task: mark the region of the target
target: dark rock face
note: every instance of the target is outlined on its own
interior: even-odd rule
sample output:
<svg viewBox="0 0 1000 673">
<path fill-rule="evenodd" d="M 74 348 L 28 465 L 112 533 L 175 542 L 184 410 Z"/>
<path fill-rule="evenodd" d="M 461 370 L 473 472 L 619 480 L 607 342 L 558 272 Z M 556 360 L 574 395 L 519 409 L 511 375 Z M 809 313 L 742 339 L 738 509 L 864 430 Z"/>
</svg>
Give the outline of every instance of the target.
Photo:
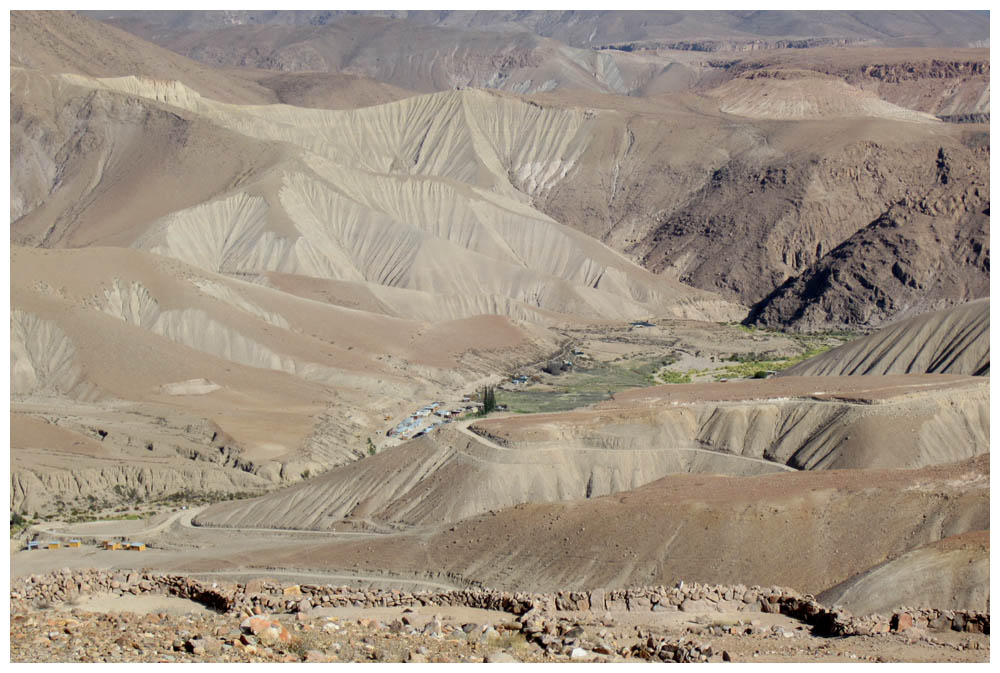
<svg viewBox="0 0 1000 673">
<path fill-rule="evenodd" d="M 845 328 L 871 328 L 899 318 L 968 301 L 988 294 L 989 262 L 989 226 L 988 147 L 983 138 L 971 132 L 961 145 L 905 147 L 866 142 L 807 158 L 775 157 L 762 164 L 735 159 L 717 169 L 683 206 L 664 211 L 658 224 L 629 250 L 651 271 L 674 273 L 684 282 L 751 306 L 749 324 L 802 331 Z"/>
<path fill-rule="evenodd" d="M 939 170 L 938 184 L 921 196 L 908 196 L 833 250 L 799 276 L 790 279 L 752 308 L 747 323 L 767 327 L 788 327 L 800 331 L 882 326 L 888 322 L 988 296 L 990 265 L 989 240 L 989 187 L 981 177 L 967 174 L 957 181 L 946 160 Z"/>
</svg>

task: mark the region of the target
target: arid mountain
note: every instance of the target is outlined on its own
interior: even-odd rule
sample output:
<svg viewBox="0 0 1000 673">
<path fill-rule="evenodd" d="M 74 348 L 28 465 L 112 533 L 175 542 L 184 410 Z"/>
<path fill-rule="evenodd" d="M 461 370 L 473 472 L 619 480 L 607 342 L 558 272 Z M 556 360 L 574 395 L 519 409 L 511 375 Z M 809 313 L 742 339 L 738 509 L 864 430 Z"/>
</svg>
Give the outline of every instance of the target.
<svg viewBox="0 0 1000 673">
<path fill-rule="evenodd" d="M 52 246 L 127 245 L 136 234 L 134 227 L 180 209 L 195 206 L 238 184 L 241 175 L 278 164 L 284 152 L 274 144 L 256 142 L 207 123 L 181 111 L 133 97 L 80 87 L 64 76 L 45 75 L 36 71 L 14 70 L 11 77 L 11 239 L 18 244 Z"/>
<path fill-rule="evenodd" d="M 552 151 L 571 150 L 559 163 L 546 166 L 528 152 L 511 153 L 508 142 L 526 143 L 525 135 L 487 135 L 499 162 L 482 159 L 493 179 L 475 183 L 507 195 L 610 245 L 652 270 L 748 306 L 766 301 L 786 281 L 822 272 L 821 260 L 901 202 L 956 200 L 983 181 L 989 154 L 982 127 L 940 123 L 931 115 L 891 103 L 858 72 L 896 81 L 912 70 L 926 95 L 892 94 L 902 102 L 935 112 L 988 109 L 981 92 L 970 107 L 958 92 L 985 80 L 989 54 L 951 51 L 938 64 L 926 50 L 910 50 L 905 57 L 885 49 L 873 51 L 874 66 L 858 49 L 846 50 L 841 63 L 830 50 L 788 50 L 708 69 L 720 74 L 705 78 L 693 60 L 654 80 L 699 92 L 642 99 L 589 95 L 568 89 L 527 99 L 462 94 L 480 106 L 543 106 L 545 114 L 500 113 L 498 119 L 560 119 L 561 128 L 538 126 L 530 134 L 553 133 Z M 182 125 L 205 121 L 246 137 L 219 141 L 259 155 L 273 153 L 290 140 L 289 133 L 260 130 L 257 120 L 271 118 L 287 129 L 309 115 L 262 110 L 249 126 L 207 97 L 189 98 L 182 87 L 104 81 L 83 87 L 112 90 L 185 108 Z M 398 99 L 406 92 L 350 75 L 228 69 L 227 73 L 265 85 L 279 100 L 338 108 Z M 989 248 L 980 235 L 985 219 L 977 216 L 969 242 L 920 244 L 931 257 L 949 258 L 970 246 L 983 250 L 960 255 L 953 279 L 930 291 L 919 309 L 935 308 L 982 296 Z M 783 309 L 766 324 L 794 324 L 795 330 L 877 325 L 912 310 L 913 299 L 890 281 L 877 297 L 851 284 L 835 291 L 858 307 L 838 322 L 819 314 L 804 322 Z M 329 36 L 354 20 L 392 44 L 400 43 L 398 19 L 357 15 L 311 27 L 276 17 L 226 27 L 236 44 L 245 45 L 241 31 L 303 31 L 325 49 L 347 49 Z M 97 206 L 64 186 L 50 205 L 16 225 L 15 241 L 29 244 L 59 235 L 68 213 Z M 17 185 L 12 200 L 14 218 L 51 189 L 56 169 L 48 158 L 56 148 L 43 146 L 37 159 L 22 147 L 26 170 L 14 172 L 16 185 L 27 174 L 35 184 Z M 197 163 L 206 174 L 191 202 L 204 202 L 204 191 L 223 193 L 248 176 L 240 153 Z M 402 104 L 385 109 L 405 124 L 425 129 L 431 114 L 450 114 L 447 106 Z M 308 138 L 291 142 L 316 155 L 351 156 L 357 150 Z M 436 64 L 409 60 L 421 87 L 435 88 Z M 21 120 L 22 107 L 16 103 L 15 145 L 22 145 L 20 128 L 51 128 L 51 120 Z M 162 208 L 155 202 L 138 205 L 144 220 L 184 205 L 176 200 Z M 938 231 L 956 226 L 943 209 L 926 225 Z M 451 177 L 425 162 L 404 172 Z M 501 47 L 477 38 L 468 43 L 485 54 Z M 192 41 L 207 31 L 188 30 L 182 18 L 176 29 Z M 951 175 L 948 185 L 940 184 L 942 152 Z M 402 167 L 391 163 L 367 168 L 398 173 Z M 428 37 L 412 49 L 431 49 L 434 43 Z M 438 154 L 433 136 L 421 146 Z M 976 196 L 988 212 L 988 190 Z M 438 167 L 456 155 L 445 149 Z M 411 76 L 392 66 L 399 82 Z M 418 31 L 446 30 L 421 23 Z M 414 148 L 386 147 L 394 155 Z M 178 199 L 184 190 L 163 190 Z M 925 75 L 911 65 L 928 64 Z M 918 275 L 925 261 L 913 259 Z M 544 55 L 545 68 L 557 62 Z"/>
<path fill-rule="evenodd" d="M 126 32 L 76 13 L 16 11 L 11 13 L 11 65 L 16 71 L 36 71 L 49 74 L 72 73 L 97 77 L 138 76 L 152 79 L 179 81 L 202 95 L 220 101 L 241 104 L 263 104 L 284 103 L 306 107 L 351 108 L 398 100 L 413 93 L 361 77 L 336 73 L 302 73 L 297 76 L 275 77 L 274 71 L 228 70 L 216 69 L 157 46 Z"/>
<path fill-rule="evenodd" d="M 720 156 L 717 163 L 687 195 L 641 224 L 647 231 L 628 248 L 653 272 L 668 272 L 688 284 L 716 290 L 750 305 L 761 301 L 788 279 L 809 273 L 824 259 L 901 200 L 951 202 L 969 191 L 975 203 L 988 203 L 988 191 L 983 189 L 979 171 L 985 169 L 986 157 L 966 146 L 967 133 L 940 124 L 894 124 L 868 119 L 830 120 L 774 124 L 755 123 L 745 127 L 749 147 L 735 156 Z M 940 183 L 939 157 L 941 153 L 974 168 L 945 186 Z M 988 275 L 977 261 L 960 256 L 953 272 L 966 276 L 978 292 Z M 963 215 L 953 210 L 928 216 L 926 227 L 959 232 L 955 220 Z M 952 243 L 945 233 L 940 243 L 928 243 L 922 254 L 948 256 Z M 880 310 L 856 289 L 844 293 L 872 311 Z M 965 292 L 951 287 L 941 289 L 954 303 L 970 298 Z M 879 313 L 894 317 L 898 307 L 884 304 Z M 967 235 L 977 237 L 983 229 L 980 223 Z"/>
<path fill-rule="evenodd" d="M 335 72 L 277 73 L 270 70 L 253 71 L 246 68 L 231 72 L 236 76 L 250 79 L 273 91 L 278 103 L 302 107 L 330 109 L 349 109 L 367 107 L 392 102 L 415 95 L 415 92 L 372 80 L 366 77 Z"/>
<path fill-rule="evenodd" d="M 197 197 L 190 205 L 153 200 L 124 220 L 102 216 L 118 189 L 126 199 L 144 194 L 139 184 L 156 193 L 158 170 L 185 180 L 171 154 L 205 150 L 212 141 L 190 143 L 168 125 L 158 133 L 151 128 L 125 143 L 104 125 L 94 125 L 104 136 L 83 147 L 75 143 L 66 159 L 23 191 L 48 193 L 57 174 L 59 184 L 40 209 L 24 213 L 11 227 L 15 242 L 27 245 L 128 245 L 170 256 L 209 270 L 244 276 L 276 272 L 386 287 L 388 301 L 410 316 L 458 318 L 474 315 L 486 308 L 519 318 L 549 319 L 537 310 L 583 316 L 632 318 L 648 316 L 653 304 L 680 317 L 733 319 L 739 310 L 713 296 L 648 273 L 598 243 L 533 209 L 525 192 L 544 190 L 548 182 L 561 179 L 589 144 L 587 129 L 594 124 L 578 109 L 547 109 L 483 92 L 448 92 L 355 111 L 315 111 L 285 106 L 246 109 L 205 99 L 181 85 L 134 78 L 93 79 L 65 75 L 50 81 L 73 102 L 99 101 L 151 110 L 135 116 L 144 121 L 158 113 L 175 126 L 196 126 L 247 152 L 219 154 L 223 166 L 203 165 L 212 178 L 169 191 L 166 199 Z M 147 150 L 152 139 L 165 147 L 136 173 L 126 161 Z M 28 136 L 36 119 L 24 118 L 14 128 Z M 40 165 L 53 149 L 42 145 L 35 150 Z M 70 180 L 78 175 L 85 192 L 81 194 Z M 114 172 L 123 171 L 130 182 L 124 187 Z M 427 300 L 442 308 L 428 314 Z M 73 205 L 61 208 L 60 196 Z"/>
<path fill-rule="evenodd" d="M 221 101 L 245 104 L 276 102 L 272 92 L 252 82 L 226 74 L 135 37 L 127 32 L 71 12 L 47 11 L 11 11 L 10 16 L 11 41 L 10 46 L 10 64 L 12 68 L 53 74 L 70 73 L 99 77 L 138 76 L 154 79 L 179 80 L 200 93 Z"/>
<path fill-rule="evenodd" d="M 521 92 L 544 91 L 563 86 L 624 94 L 630 87 L 616 61 L 639 62 L 635 57 L 579 49 L 527 32 L 507 33 L 438 27 L 356 13 L 324 25 L 271 23 L 227 25 L 214 30 L 191 31 L 186 28 L 140 30 L 136 32 L 177 52 L 212 66 L 257 68 L 293 72 L 342 72 L 370 77 L 387 84 L 421 92 L 441 91 L 460 86 L 498 88 Z"/>
<path fill-rule="evenodd" d="M 276 572 L 301 585 L 263 607 L 310 612 L 311 581 L 573 592 L 692 582 L 792 587 L 861 612 L 914 607 L 987 610 L 953 626 L 989 624 L 989 47 L 988 12 L 343 12 L 171 12 L 11 13 L 10 385 L 12 545 L 44 535 L 143 539 L 149 548 L 139 555 L 71 548 L 16 552 L 20 576 L 69 565 L 211 573 L 219 582 Z M 769 609 L 738 587 L 712 605 L 694 596 L 679 610 Z M 637 634 L 671 606 L 634 601 L 620 608 Z M 57 609 L 27 600 L 74 600 L 87 584 L 16 597 L 26 611 Z M 298 619 L 291 649 L 312 660 L 306 623 Z M 108 583 L 120 596 L 137 585 L 129 576 Z M 579 659 L 568 638 L 548 648 Z M 779 370 L 834 345 L 843 345 L 773 376 Z"/>
<path fill-rule="evenodd" d="M 724 80 L 757 72 L 795 70 L 830 76 L 859 89 L 876 94 L 882 100 L 909 109 L 934 114 L 950 120 L 960 120 L 961 115 L 989 115 L 989 81 L 990 69 L 988 49 L 947 49 L 907 48 L 887 49 L 867 47 L 863 48 L 827 48 L 775 50 L 738 56 L 724 63 L 719 63 L 714 73 L 706 73 L 702 80 L 702 86 L 716 86 Z"/>
<path fill-rule="evenodd" d="M 586 48 L 623 42 L 673 41 L 688 44 L 690 49 L 761 49 L 792 39 L 803 42 L 809 38 L 896 45 L 923 44 L 930 46 L 969 46 L 989 39 L 988 15 L 983 12 L 957 11 L 918 12 L 874 11 L 533 11 L 383 11 L 365 12 L 328 10 L 292 12 L 261 11 L 161 12 L 115 10 L 88 12 L 93 16 L 125 26 L 155 42 L 157 31 L 208 31 L 230 26 L 280 25 L 285 26 L 320 26 L 342 23 L 363 14 L 435 27 L 503 32 L 524 31 L 559 40 L 575 47 Z"/>
<path fill-rule="evenodd" d="M 634 320 L 654 316 L 736 321 L 745 310 L 716 296 L 649 273 L 595 240 L 532 207 L 530 194 L 563 177 L 587 146 L 594 119 L 578 108 L 548 107 L 483 91 L 451 91 L 359 109 L 313 110 L 284 105 L 248 106 L 216 101 L 175 80 L 129 76 L 101 78 L 16 67 L 12 73 L 12 387 L 18 432 L 12 505 L 35 508 L 56 490 L 75 501 L 103 491 L 112 480 L 152 498 L 176 489 L 251 490 L 365 456 L 365 441 L 417 400 L 428 401 L 556 352 L 563 338 L 546 327 L 568 321 Z M 76 441 L 91 447 L 95 436 L 106 455 L 45 463 L 37 450 L 72 451 Z M 128 60 L 113 53 L 97 64 L 113 73 Z M 99 476 L 102 461 L 119 461 L 113 476 Z M 192 473 L 186 460 L 205 461 L 207 472 Z M 182 58 L 165 74 L 186 77 Z M 107 371 L 106 362 L 125 362 L 123 372 Z M 82 469 L 78 481 L 66 476 L 74 464 Z"/>
<path fill-rule="evenodd" d="M 838 376 L 937 373 L 989 376 L 990 365 L 989 358 L 990 336 L 989 298 L 939 311 L 927 313 L 892 324 L 871 335 L 856 340 L 810 359 L 782 372 L 782 376 Z"/>
<path fill-rule="evenodd" d="M 940 47 L 988 47 L 988 19 L 974 12 L 897 13 L 887 12 L 425 12 L 139 12 L 94 12 L 90 13 L 180 53 L 207 63 L 288 71 L 343 70 L 423 92 L 463 85 L 527 92 L 574 89 L 644 95 L 715 84 L 747 69 L 761 69 L 777 52 L 783 68 L 795 67 L 788 62 L 816 63 L 805 68 L 835 74 L 852 84 L 881 82 L 872 89 L 907 107 L 946 115 L 988 111 L 988 51 L 957 53 L 949 58 Z M 936 52 L 910 50 L 913 61 L 900 63 L 900 49 L 872 53 L 873 45 L 934 45 Z M 833 66 L 810 55 L 825 45 L 838 45 Z M 841 54 L 844 45 L 866 45 L 854 51 L 854 62 L 848 67 Z"/>
</svg>

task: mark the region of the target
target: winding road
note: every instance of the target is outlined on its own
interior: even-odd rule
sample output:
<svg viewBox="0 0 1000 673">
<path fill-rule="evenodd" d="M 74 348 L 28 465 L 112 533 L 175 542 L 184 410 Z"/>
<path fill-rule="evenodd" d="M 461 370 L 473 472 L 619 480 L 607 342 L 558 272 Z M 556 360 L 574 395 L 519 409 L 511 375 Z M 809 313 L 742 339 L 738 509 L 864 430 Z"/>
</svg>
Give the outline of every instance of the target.
<svg viewBox="0 0 1000 673">
<path fill-rule="evenodd" d="M 796 472 L 800 470 L 785 464 L 764 459 L 732 454 L 695 447 L 680 447 L 636 449 L 609 449 L 597 447 L 581 447 L 560 447 L 556 449 L 540 447 L 532 447 L 532 453 L 577 451 L 584 452 L 630 453 L 641 452 L 666 452 L 670 451 L 699 453 L 708 454 L 716 457 L 763 464 L 781 471 Z M 469 426 L 473 421 L 455 425 L 458 431 L 491 448 L 501 451 L 515 451 L 519 450 L 502 446 L 483 436 L 469 430 Z M 464 452 L 460 452 L 474 460 L 482 460 Z"/>
</svg>

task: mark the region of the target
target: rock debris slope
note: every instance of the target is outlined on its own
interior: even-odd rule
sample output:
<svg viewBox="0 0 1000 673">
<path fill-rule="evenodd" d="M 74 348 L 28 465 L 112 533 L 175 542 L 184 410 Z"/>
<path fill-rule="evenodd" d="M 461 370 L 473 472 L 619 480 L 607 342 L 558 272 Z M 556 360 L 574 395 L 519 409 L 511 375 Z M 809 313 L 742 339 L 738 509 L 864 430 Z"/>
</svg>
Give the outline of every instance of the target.
<svg viewBox="0 0 1000 673">
<path fill-rule="evenodd" d="M 760 325 L 780 325 L 800 330 L 862 326 L 877 327 L 898 319 L 988 296 L 990 260 L 989 239 L 989 176 L 973 161 L 958 158 L 941 149 L 937 157 L 937 175 L 933 185 L 924 192 L 909 195 L 828 253 L 797 277 L 793 277 L 752 308 L 748 321 Z"/>
<path fill-rule="evenodd" d="M 810 359 L 782 372 L 781 376 L 828 376 L 879 375 L 921 373 L 943 373 L 988 376 L 990 368 L 989 341 L 990 328 L 989 297 L 948 309 L 927 313 L 894 323 L 873 334 L 856 340 Z"/>
</svg>

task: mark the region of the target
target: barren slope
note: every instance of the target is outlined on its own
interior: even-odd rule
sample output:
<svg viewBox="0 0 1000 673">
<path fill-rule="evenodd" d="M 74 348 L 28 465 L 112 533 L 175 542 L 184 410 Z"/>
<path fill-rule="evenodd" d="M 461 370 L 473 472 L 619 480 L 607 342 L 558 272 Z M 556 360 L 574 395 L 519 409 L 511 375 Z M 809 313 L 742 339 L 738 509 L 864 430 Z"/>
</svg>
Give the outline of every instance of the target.
<svg viewBox="0 0 1000 673">
<path fill-rule="evenodd" d="M 946 119 L 956 119 L 963 115 L 989 114 L 989 80 L 990 66 L 988 49 L 871 48 L 849 48 L 785 49 L 739 55 L 720 72 L 705 75 L 703 82 L 738 76 L 763 70 L 798 70 L 832 76 L 859 89 L 876 95 L 882 100 L 909 109 L 941 116 Z"/>
<path fill-rule="evenodd" d="M 842 69 L 828 57 L 740 61 L 712 83 L 693 61 L 663 63 L 657 55 L 617 52 L 635 60 L 625 79 L 659 81 L 671 92 L 703 80 L 704 94 L 646 99 L 588 95 L 569 89 L 530 100 L 455 90 L 341 114 L 270 105 L 251 109 L 223 105 L 182 85 L 138 79 L 48 78 L 18 71 L 16 78 L 12 211 L 15 242 L 124 244 L 169 212 L 183 210 L 187 228 L 218 215 L 191 205 L 253 195 L 266 201 L 241 210 L 254 224 L 234 226 L 241 273 L 281 272 L 349 282 L 363 280 L 437 294 L 448 309 L 428 311 L 426 298 L 374 299 L 411 316 L 458 318 L 487 310 L 533 321 L 560 304 L 572 312 L 628 318 L 661 311 L 645 300 L 660 292 L 641 280 L 622 303 L 617 271 L 601 274 L 610 265 L 590 250 L 562 265 L 567 243 L 560 234 L 539 245 L 533 231 L 564 223 L 632 256 L 648 268 L 747 305 L 760 302 L 791 278 L 820 272 L 814 265 L 899 202 L 945 204 L 927 213 L 937 238 L 920 235 L 921 259 L 911 260 L 918 275 L 941 259 L 961 258 L 933 289 L 921 288 L 921 311 L 978 296 L 989 246 L 980 234 L 985 216 L 954 222 L 947 203 L 960 201 L 985 173 L 989 147 L 981 131 L 935 121 L 882 100 L 848 73 L 869 67 L 850 49 Z M 245 73 L 290 100 L 340 107 L 356 97 L 359 103 L 402 95 L 396 90 L 381 92 L 339 73 L 264 74 L 258 69 Z M 852 282 L 835 289 L 852 313 L 851 324 L 877 324 L 914 310 L 910 291 L 887 280 L 876 294 Z M 302 34 L 342 33 L 356 20 L 370 34 L 393 43 L 448 29 L 420 25 L 402 39 L 398 21 L 362 15 L 322 26 L 238 25 L 224 31 Z M 475 257 L 444 279 L 439 269 L 416 268 L 456 250 L 420 235 L 430 219 L 450 221 L 447 232 L 435 224 L 432 235 L 501 261 L 500 267 Z M 922 56 L 927 81 L 981 76 L 987 64 L 981 54 L 970 71 Z M 794 306 L 772 310 L 771 323 L 792 321 L 799 328 L 833 327 L 823 315 L 801 323 Z M 902 78 L 909 61 L 886 57 L 882 50 L 869 71 Z M 615 285 L 613 302 L 552 280 L 552 276 L 573 283 Z M 300 221 L 340 213 L 334 232 L 302 231 Z M 487 297 L 468 298 L 455 276 L 484 287 Z M 206 152 L 201 162 L 189 148 L 224 145 L 235 153 Z M 157 240 L 156 249 L 201 264 L 188 254 Z M 699 308 L 700 316 L 724 320 L 725 307 Z M 70 121 L 51 119 L 51 108 L 76 110 Z M 494 42 L 476 40 L 473 48 L 497 55 Z M 150 182 L 160 186 L 154 198 L 136 199 Z M 327 47 L 342 50 L 362 37 L 358 33 Z M 541 278 L 516 268 L 543 262 Z M 940 185 L 942 155 L 950 173 L 949 185 Z M 288 48 L 296 59 L 326 53 Z M 950 229 L 974 232 L 952 245 Z M 669 308 L 665 314 L 697 316 L 693 309 Z M 332 270 L 346 266 L 359 270 L 348 279 Z M 602 69 L 580 65 L 588 78 Z M 440 50 L 429 38 L 420 49 Z M 280 203 L 283 190 L 297 205 Z M 975 197 L 988 207 L 988 191 Z M 148 138 L 156 151 L 136 142 Z M 52 191 L 51 203 L 35 208 Z M 191 175 L 191 189 L 178 178 Z"/>
<path fill-rule="evenodd" d="M 330 109 L 347 109 L 365 107 L 391 102 L 415 95 L 413 91 L 383 83 L 364 76 L 341 73 L 311 72 L 291 73 L 241 68 L 227 71 L 241 78 L 248 78 L 273 91 L 278 103 L 303 107 Z"/>
<path fill-rule="evenodd" d="M 342 72 L 369 77 L 394 86 L 424 92 L 448 90 L 456 85 L 497 88 L 522 92 L 550 90 L 562 86 L 626 93 L 627 87 L 612 55 L 576 48 L 523 31 L 494 32 L 438 27 L 363 14 L 351 14 L 329 24 L 291 25 L 282 22 L 236 25 L 229 22 L 202 30 L 190 30 L 185 27 L 149 30 L 125 23 L 139 34 L 184 55 L 213 66 L 262 68 L 278 71 L 301 71 Z"/>
<path fill-rule="evenodd" d="M 854 266 L 878 264 L 877 291 L 860 282 L 841 284 L 828 301 L 853 302 L 855 315 L 826 317 L 826 306 L 810 308 L 817 316 L 806 325 L 794 314 L 800 303 L 774 317 L 768 325 L 795 324 L 799 329 L 875 324 L 900 317 L 918 301 L 927 309 L 934 302 L 956 303 L 980 296 L 988 275 L 983 266 L 989 247 L 984 238 L 989 198 L 983 179 L 989 151 L 950 129 L 941 129 L 948 141 L 937 132 L 926 133 L 916 124 L 904 140 L 902 125 L 884 126 L 858 121 L 786 124 L 774 135 L 761 135 L 756 142 L 756 152 L 730 158 L 713 171 L 688 201 L 664 212 L 631 248 L 652 271 L 676 274 L 683 282 L 716 290 L 750 304 L 760 302 L 789 278 L 801 277 L 784 302 L 810 301 L 816 292 L 806 280 L 832 264 L 835 249 L 840 267 L 847 252 L 858 259 Z M 899 253 L 901 272 L 918 277 L 912 282 L 923 284 L 918 298 L 905 277 L 899 281 L 881 261 Z M 956 171 L 946 184 L 941 182 L 942 164 Z M 875 224 L 883 214 L 895 224 Z M 808 147 L 822 140 L 823 146 Z"/>
<path fill-rule="evenodd" d="M 29 69 L 51 74 L 74 73 L 100 77 L 132 75 L 164 80 L 180 80 L 203 95 L 233 103 L 257 104 L 277 101 L 275 95 L 267 88 L 231 73 L 224 73 L 146 41 L 124 31 L 74 12 L 60 11 L 11 11 L 10 16 L 10 65 L 17 68 Z"/>
<path fill-rule="evenodd" d="M 789 586 L 803 592 L 819 593 L 883 561 L 942 538 L 989 528 L 989 459 L 985 456 L 964 463 L 913 470 L 863 471 L 837 470 L 744 477 L 681 475 L 667 477 L 632 492 L 573 502 L 528 504 L 477 516 L 432 532 L 400 533 L 356 542 L 314 543 L 286 550 L 273 550 L 255 555 L 256 564 L 285 567 L 348 569 L 358 573 L 381 571 L 423 577 L 429 567 L 444 575 L 486 586 L 522 590 L 573 590 L 673 584 L 678 581 Z"/>
<path fill-rule="evenodd" d="M 59 245 L 88 233 L 88 244 L 129 244 L 215 271 L 246 277 L 271 271 L 417 291 L 412 297 L 389 289 L 378 298 L 409 317 L 448 319 L 493 312 L 530 320 L 547 320 L 546 311 L 578 316 L 629 319 L 653 314 L 731 320 L 740 310 L 715 297 L 651 275 L 591 239 L 533 209 L 525 192 L 536 192 L 563 178 L 589 143 L 590 122 L 580 109 L 545 109 L 512 99 L 471 91 L 424 96 L 356 111 L 324 111 L 278 106 L 246 108 L 213 102 L 180 85 L 130 78 L 99 80 L 67 76 L 55 79 L 57 86 L 79 87 L 124 105 L 139 98 L 139 106 L 166 112 L 177 106 L 196 114 L 191 120 L 225 136 L 233 132 L 248 138 L 247 151 L 282 148 L 234 174 L 236 167 L 212 167 L 217 180 L 200 183 L 198 189 L 218 189 L 216 197 L 152 221 L 131 217 L 128 228 L 101 235 L 87 224 L 113 195 L 118 182 L 103 174 L 117 165 L 102 149 L 72 153 L 71 159 L 86 162 L 76 173 L 90 182 L 86 202 L 96 205 L 71 219 L 54 204 L 57 223 L 36 234 L 52 217 L 30 211 L 14 225 L 15 240 Z M 175 137 L 152 130 L 170 149 L 178 146 Z M 132 185 L 153 175 L 127 173 Z M 66 200 L 77 194 L 59 184 Z M 176 170 L 171 162 L 156 162 L 166 169 Z"/>
<path fill-rule="evenodd" d="M 990 367 L 989 318 L 989 297 L 951 308 L 924 314 L 892 324 L 871 335 L 856 340 L 810 359 L 782 372 L 781 376 L 833 376 L 923 373 L 941 373 L 975 375 L 988 375 Z"/>
<path fill-rule="evenodd" d="M 708 96 L 719 100 L 721 111 L 736 116 L 766 119 L 815 119 L 849 117 L 875 117 L 905 121 L 931 121 L 933 116 L 916 112 L 885 102 L 873 93 L 868 93 L 835 78 L 808 71 L 785 69 L 751 71 L 707 92 Z"/>
<path fill-rule="evenodd" d="M 889 613 L 902 606 L 913 607 L 933 606 L 938 609 L 969 609 L 989 612 L 990 539 L 989 531 L 975 531 L 943 539 L 912 550 L 876 566 L 820 594 L 817 599 L 827 605 L 840 605 L 856 614 Z"/>
<path fill-rule="evenodd" d="M 420 399 L 431 399 L 495 371 L 540 358 L 555 346 L 551 335 L 495 317 L 486 316 L 434 326 L 338 307 L 206 272 L 170 259 L 126 249 L 38 250 L 14 247 L 12 256 L 11 371 L 12 410 L 25 420 L 14 424 L 14 483 L 36 483 L 21 471 L 28 470 L 44 483 L 46 470 L 68 471 L 81 465 L 66 457 L 78 444 L 112 452 L 94 459 L 111 460 L 116 470 L 140 472 L 142 463 L 186 464 L 174 477 L 141 478 L 141 488 L 156 496 L 166 489 L 203 486 L 204 480 L 181 479 L 193 459 L 217 463 L 240 473 L 251 472 L 266 481 L 288 480 L 366 455 L 365 437 L 381 433 L 385 415 L 397 416 Z M 69 498 L 100 492 L 100 481 L 82 476 L 62 491 Z M 16 487 L 12 496 L 20 508 L 26 489 Z M 51 485 L 35 488 L 32 498 L 45 498 Z M 45 459 L 40 449 L 62 456 Z"/>
<path fill-rule="evenodd" d="M 539 10 L 529 11 L 402 11 L 366 11 L 371 16 L 389 17 L 418 25 L 503 32 L 528 31 L 582 48 L 624 43 L 635 49 L 672 45 L 674 49 L 755 51 L 785 43 L 800 47 L 812 44 L 832 43 L 966 45 L 989 38 L 988 19 L 983 12 L 961 11 L 912 12 L 884 11 L 772 11 L 636 10 L 568 11 Z M 94 11 L 88 13 L 126 27 L 149 39 L 170 39 L 169 30 L 208 31 L 234 25 L 322 26 L 354 19 L 357 12 L 330 10 L 291 12 L 235 11 L 196 12 L 184 11 Z"/>
<path fill-rule="evenodd" d="M 416 525 L 438 524 L 521 503 L 587 498 L 630 490 L 672 473 L 752 475 L 791 469 L 911 468 L 960 460 L 989 451 L 988 382 L 966 377 L 944 376 L 898 377 L 790 378 L 740 383 L 665 386 L 628 391 L 592 410 L 477 420 L 467 431 L 453 426 L 257 500 L 217 505 L 198 517 L 204 524 L 243 527 L 328 529 L 341 522 Z"/>
<path fill-rule="evenodd" d="M 108 91 L 80 87 L 65 78 L 17 68 L 11 72 L 11 240 L 18 244 L 51 246 L 126 245 L 136 234 L 133 228 L 179 209 L 191 207 L 235 186 L 248 174 L 266 170 L 280 160 L 282 150 L 273 143 L 259 142 L 221 128 L 177 109 Z"/>
</svg>

